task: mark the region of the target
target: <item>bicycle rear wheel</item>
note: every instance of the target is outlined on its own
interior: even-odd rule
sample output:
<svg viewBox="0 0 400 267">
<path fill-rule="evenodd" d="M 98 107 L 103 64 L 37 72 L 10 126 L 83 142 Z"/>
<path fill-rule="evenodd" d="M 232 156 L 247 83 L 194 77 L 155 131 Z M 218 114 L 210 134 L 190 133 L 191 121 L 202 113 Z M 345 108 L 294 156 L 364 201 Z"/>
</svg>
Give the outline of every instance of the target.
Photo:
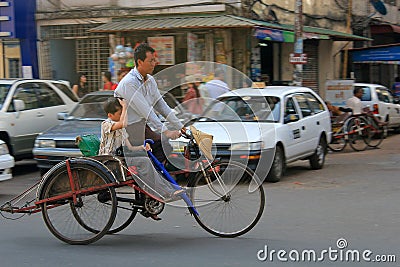
<svg viewBox="0 0 400 267">
<path fill-rule="evenodd" d="M 368 122 L 362 117 L 355 117 L 351 118 L 347 125 L 348 137 L 348 141 L 351 147 L 356 151 L 362 151 L 366 149 L 367 147 L 369 137 L 368 130 Z"/>
<path fill-rule="evenodd" d="M 385 125 L 378 125 L 378 124 L 375 120 L 368 117 L 367 122 L 368 120 L 368 126 L 367 133 L 368 131 L 367 145 L 371 147 L 378 147 L 382 142 L 387 132 L 387 126 Z"/>
<path fill-rule="evenodd" d="M 244 234 L 251 230 L 257 223 L 260 219 L 264 209 L 265 201 L 265 194 L 261 182 L 258 181 L 253 171 L 244 165 L 236 162 L 222 162 L 216 165 L 208 167 L 205 171 L 207 178 L 203 173 L 199 173 L 189 184 L 191 188 L 190 195 L 194 205 L 199 214 L 194 214 L 195 219 L 203 229 L 212 234 L 221 237 L 236 237 Z"/>
<path fill-rule="evenodd" d="M 110 181 L 106 174 L 102 170 L 90 165 L 78 162 L 70 164 L 71 171 L 75 180 L 75 184 L 80 193 L 76 195 L 76 201 L 73 197 L 66 165 L 62 165 L 49 176 L 42 190 L 41 199 L 51 199 L 41 204 L 43 218 L 49 230 L 59 239 L 70 244 L 88 244 L 98 240 L 107 233 L 114 221 L 116 215 L 117 203 L 114 187 L 107 187 Z"/>
<path fill-rule="evenodd" d="M 332 134 L 332 139 L 330 144 L 328 145 L 329 149 L 335 152 L 339 152 L 343 150 L 346 146 L 347 142 L 346 140 L 346 136 L 343 129 L 344 129 L 342 126 L 341 128 Z"/>
<path fill-rule="evenodd" d="M 139 196 L 139 192 L 136 191 L 132 188 L 120 188 L 116 190 L 116 194 L 118 202 L 117 205 L 117 211 L 115 219 L 113 224 L 107 234 L 113 234 L 119 232 L 123 230 L 130 225 L 136 216 L 138 208 L 132 206 L 131 202 L 127 201 L 122 201 L 121 198 L 127 198 L 125 197 L 132 198 L 134 195 L 136 200 L 137 200 Z"/>
</svg>

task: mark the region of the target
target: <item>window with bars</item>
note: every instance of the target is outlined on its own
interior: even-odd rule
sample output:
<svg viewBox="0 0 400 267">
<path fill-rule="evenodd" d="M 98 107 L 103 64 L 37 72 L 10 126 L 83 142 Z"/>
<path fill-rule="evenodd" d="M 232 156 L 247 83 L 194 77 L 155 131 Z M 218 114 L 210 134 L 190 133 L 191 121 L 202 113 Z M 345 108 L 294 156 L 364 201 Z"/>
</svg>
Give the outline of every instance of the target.
<svg viewBox="0 0 400 267">
<path fill-rule="evenodd" d="M 95 91 L 102 87 L 102 72 L 108 70 L 109 44 L 107 35 L 99 35 L 96 33 L 90 33 L 88 30 L 99 25 L 100 24 L 77 24 L 75 25 L 63 25 L 45 26 L 41 27 L 40 59 L 41 63 L 41 77 L 49 79 L 53 79 L 51 58 L 54 51 L 51 51 L 49 43 L 50 40 L 71 39 L 75 39 L 75 50 L 72 56 L 75 57 L 76 64 L 75 69 L 76 73 L 82 72 L 86 75 L 88 84 L 87 84 L 90 91 Z"/>
<path fill-rule="evenodd" d="M 20 63 L 20 59 L 18 58 L 10 58 L 8 59 L 9 73 L 9 78 L 19 78 L 20 76 L 20 70 L 21 68 Z"/>
</svg>

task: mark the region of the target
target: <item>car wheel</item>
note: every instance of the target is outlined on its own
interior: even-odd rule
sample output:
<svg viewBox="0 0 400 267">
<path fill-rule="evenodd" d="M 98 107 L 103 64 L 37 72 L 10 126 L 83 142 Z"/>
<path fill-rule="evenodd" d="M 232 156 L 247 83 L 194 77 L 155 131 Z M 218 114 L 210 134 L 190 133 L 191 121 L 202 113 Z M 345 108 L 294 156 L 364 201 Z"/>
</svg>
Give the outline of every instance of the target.
<svg viewBox="0 0 400 267">
<path fill-rule="evenodd" d="M 281 146 L 276 146 L 275 151 L 273 162 L 266 179 L 266 181 L 271 182 L 276 182 L 280 181 L 281 177 L 283 176 L 285 168 L 285 159 L 283 149 Z"/>
<path fill-rule="evenodd" d="M 320 169 L 322 168 L 324 164 L 327 151 L 327 143 L 325 139 L 326 138 L 322 136 L 316 149 L 314 154 L 309 158 L 310 165 L 312 169 Z"/>
</svg>

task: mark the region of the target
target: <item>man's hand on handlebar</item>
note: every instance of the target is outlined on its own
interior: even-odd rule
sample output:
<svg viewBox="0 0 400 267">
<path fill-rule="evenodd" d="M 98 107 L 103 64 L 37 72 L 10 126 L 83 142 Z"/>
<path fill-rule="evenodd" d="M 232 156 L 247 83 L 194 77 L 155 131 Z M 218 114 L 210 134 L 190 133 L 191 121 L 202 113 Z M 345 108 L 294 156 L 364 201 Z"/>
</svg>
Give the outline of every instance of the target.
<svg viewBox="0 0 400 267">
<path fill-rule="evenodd" d="M 169 130 L 167 130 L 163 132 L 164 135 L 169 138 L 173 140 L 179 138 L 181 136 L 181 132 L 178 130 L 173 131 Z"/>
</svg>

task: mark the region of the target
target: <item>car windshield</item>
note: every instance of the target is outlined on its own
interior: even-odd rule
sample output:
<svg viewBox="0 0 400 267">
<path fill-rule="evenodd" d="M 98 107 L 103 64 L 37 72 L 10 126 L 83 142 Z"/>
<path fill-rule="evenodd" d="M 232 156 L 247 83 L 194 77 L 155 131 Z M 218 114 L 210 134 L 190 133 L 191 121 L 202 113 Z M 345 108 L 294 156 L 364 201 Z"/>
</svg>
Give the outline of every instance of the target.
<svg viewBox="0 0 400 267">
<path fill-rule="evenodd" d="M 72 111 L 67 119 L 68 120 L 103 120 L 107 118 L 107 115 L 103 109 L 103 104 L 111 95 L 86 95 Z"/>
<path fill-rule="evenodd" d="M 226 121 L 257 122 L 275 122 L 279 121 L 280 115 L 280 105 L 281 101 L 278 97 L 270 96 L 233 96 L 229 97 L 225 97 L 211 103 L 207 109 L 199 119 L 199 121 L 213 121 L 213 120 L 221 122 Z"/>
<path fill-rule="evenodd" d="M 0 109 L 2 108 L 9 91 L 9 90 L 11 86 L 11 85 L 4 84 L 0 84 Z"/>
</svg>

